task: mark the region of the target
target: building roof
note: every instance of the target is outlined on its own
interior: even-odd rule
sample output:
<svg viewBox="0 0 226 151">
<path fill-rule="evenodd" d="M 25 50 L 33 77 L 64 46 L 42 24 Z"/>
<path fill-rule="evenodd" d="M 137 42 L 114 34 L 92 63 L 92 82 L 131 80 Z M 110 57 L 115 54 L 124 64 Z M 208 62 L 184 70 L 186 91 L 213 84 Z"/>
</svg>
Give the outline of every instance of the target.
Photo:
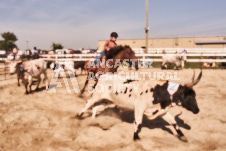
<svg viewBox="0 0 226 151">
<path fill-rule="evenodd" d="M 211 38 L 209 39 L 214 38 L 225 39 L 226 37 L 226 36 L 193 36 L 195 37 L 189 36 L 183 36 L 185 37 L 181 36 L 177 36 L 179 37 L 151 37 L 147 38 L 150 40 L 157 39 L 174 39 L 189 38 L 198 38 L 196 39 L 201 38 Z M 117 39 L 117 41 L 124 40 L 145 40 L 145 38 L 133 38 L 135 39 L 131 38 L 133 39 Z M 100 41 L 106 41 L 106 39 L 101 39 L 103 40 L 97 40 Z M 213 41 L 215 41 L 214 39 Z M 220 39 L 219 41 L 221 41 Z"/>
<path fill-rule="evenodd" d="M 226 44 L 226 40 L 207 40 L 205 41 L 195 41 L 196 45 L 200 45 L 211 44 Z"/>
</svg>

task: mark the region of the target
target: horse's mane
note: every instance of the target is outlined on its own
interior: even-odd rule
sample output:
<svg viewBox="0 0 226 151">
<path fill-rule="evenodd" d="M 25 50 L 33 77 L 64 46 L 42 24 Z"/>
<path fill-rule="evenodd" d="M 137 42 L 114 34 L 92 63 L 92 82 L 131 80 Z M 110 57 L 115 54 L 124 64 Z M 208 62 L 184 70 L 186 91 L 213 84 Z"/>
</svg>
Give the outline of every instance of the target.
<svg viewBox="0 0 226 151">
<path fill-rule="evenodd" d="M 131 48 L 130 47 L 126 45 L 126 46 L 119 45 L 119 46 L 112 48 L 108 51 L 106 53 L 106 59 L 111 59 L 118 54 L 118 53 L 127 48 Z"/>
</svg>

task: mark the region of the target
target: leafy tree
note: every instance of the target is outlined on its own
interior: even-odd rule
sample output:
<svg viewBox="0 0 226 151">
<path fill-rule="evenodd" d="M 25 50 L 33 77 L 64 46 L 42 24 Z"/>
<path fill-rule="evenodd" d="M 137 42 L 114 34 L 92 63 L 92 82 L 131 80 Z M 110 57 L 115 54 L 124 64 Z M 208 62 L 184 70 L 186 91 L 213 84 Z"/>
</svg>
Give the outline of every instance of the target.
<svg viewBox="0 0 226 151">
<path fill-rule="evenodd" d="M 63 49 L 63 45 L 59 43 L 55 43 L 53 42 L 51 46 L 53 51 L 55 51 L 57 49 Z"/>
<path fill-rule="evenodd" d="M 18 46 L 14 43 L 18 40 L 15 34 L 11 32 L 4 32 L 6 33 L 2 33 L 1 35 L 4 40 L 0 41 L 0 49 L 6 50 L 7 52 L 11 50 L 15 47 L 16 47 Z"/>
<path fill-rule="evenodd" d="M 10 41 L 14 42 L 18 40 L 15 34 L 10 32 L 4 32 L 6 33 L 2 33 L 1 35 L 4 39 L 6 41 Z"/>
</svg>

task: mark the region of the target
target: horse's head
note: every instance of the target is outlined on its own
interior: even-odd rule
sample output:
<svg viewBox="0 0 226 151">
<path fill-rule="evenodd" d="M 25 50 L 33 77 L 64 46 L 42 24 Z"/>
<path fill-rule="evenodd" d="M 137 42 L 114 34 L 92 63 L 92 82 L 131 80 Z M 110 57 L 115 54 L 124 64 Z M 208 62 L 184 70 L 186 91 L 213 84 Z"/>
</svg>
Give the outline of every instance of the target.
<svg viewBox="0 0 226 151">
<path fill-rule="evenodd" d="M 126 54 L 127 58 L 125 59 L 130 59 L 131 60 L 130 63 L 131 63 L 135 62 L 136 63 L 132 65 L 134 65 L 136 70 L 140 69 L 138 67 L 138 60 L 136 56 L 135 57 L 135 52 L 130 48 L 132 47 L 126 46 L 125 47 L 126 51 L 127 55 Z"/>
<path fill-rule="evenodd" d="M 119 45 L 119 46 L 112 48 L 108 51 L 107 50 L 106 57 L 107 60 L 110 59 L 116 60 L 119 59 L 121 63 L 122 62 L 125 60 L 129 60 L 129 64 L 130 64 L 134 65 L 137 70 L 138 70 L 138 60 L 135 55 L 135 52 L 128 46 L 127 45 L 123 46 Z"/>
</svg>

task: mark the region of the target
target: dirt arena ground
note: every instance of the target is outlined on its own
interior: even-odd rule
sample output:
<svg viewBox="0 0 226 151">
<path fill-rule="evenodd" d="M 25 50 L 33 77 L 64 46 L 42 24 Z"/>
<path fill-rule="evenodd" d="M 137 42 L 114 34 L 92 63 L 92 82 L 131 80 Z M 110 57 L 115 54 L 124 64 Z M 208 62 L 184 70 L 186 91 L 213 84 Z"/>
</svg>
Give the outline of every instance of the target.
<svg viewBox="0 0 226 151">
<path fill-rule="evenodd" d="M 141 140 L 133 142 L 133 112 L 125 112 L 112 109 L 106 110 L 93 121 L 90 117 L 80 120 L 74 117 L 85 105 L 85 98 L 80 98 L 72 89 L 70 79 L 68 79 L 72 91 L 70 94 L 66 89 L 62 78 L 57 81 L 62 83 L 62 88 L 56 88 L 56 93 L 49 93 L 45 90 L 41 90 L 28 95 L 24 94 L 25 90 L 23 86 L 17 87 L 16 81 L 0 86 L 0 151 L 56 151 L 82 151 L 91 150 L 95 151 L 124 150 L 128 151 L 151 150 L 193 151 L 212 150 L 226 150 L 226 89 L 225 85 L 226 77 L 226 70 L 203 70 L 203 76 L 199 84 L 194 87 L 197 97 L 196 96 L 200 110 L 199 114 L 195 115 L 188 111 L 177 107 L 170 110 L 187 138 L 187 143 L 181 141 L 176 137 L 176 133 L 173 128 L 160 118 L 150 121 L 144 118 L 143 127 L 140 133 Z M 193 69 L 187 69 L 176 71 L 180 80 L 177 82 L 184 83 L 190 80 L 193 73 Z M 76 77 L 80 88 L 84 85 L 85 75 Z M 161 69 L 141 69 L 139 72 L 143 71 L 148 72 L 157 72 Z M 173 70 L 167 70 L 166 72 L 176 72 Z M 41 89 L 45 85 L 41 83 Z M 196 69 L 196 74 L 200 71 Z"/>
</svg>

